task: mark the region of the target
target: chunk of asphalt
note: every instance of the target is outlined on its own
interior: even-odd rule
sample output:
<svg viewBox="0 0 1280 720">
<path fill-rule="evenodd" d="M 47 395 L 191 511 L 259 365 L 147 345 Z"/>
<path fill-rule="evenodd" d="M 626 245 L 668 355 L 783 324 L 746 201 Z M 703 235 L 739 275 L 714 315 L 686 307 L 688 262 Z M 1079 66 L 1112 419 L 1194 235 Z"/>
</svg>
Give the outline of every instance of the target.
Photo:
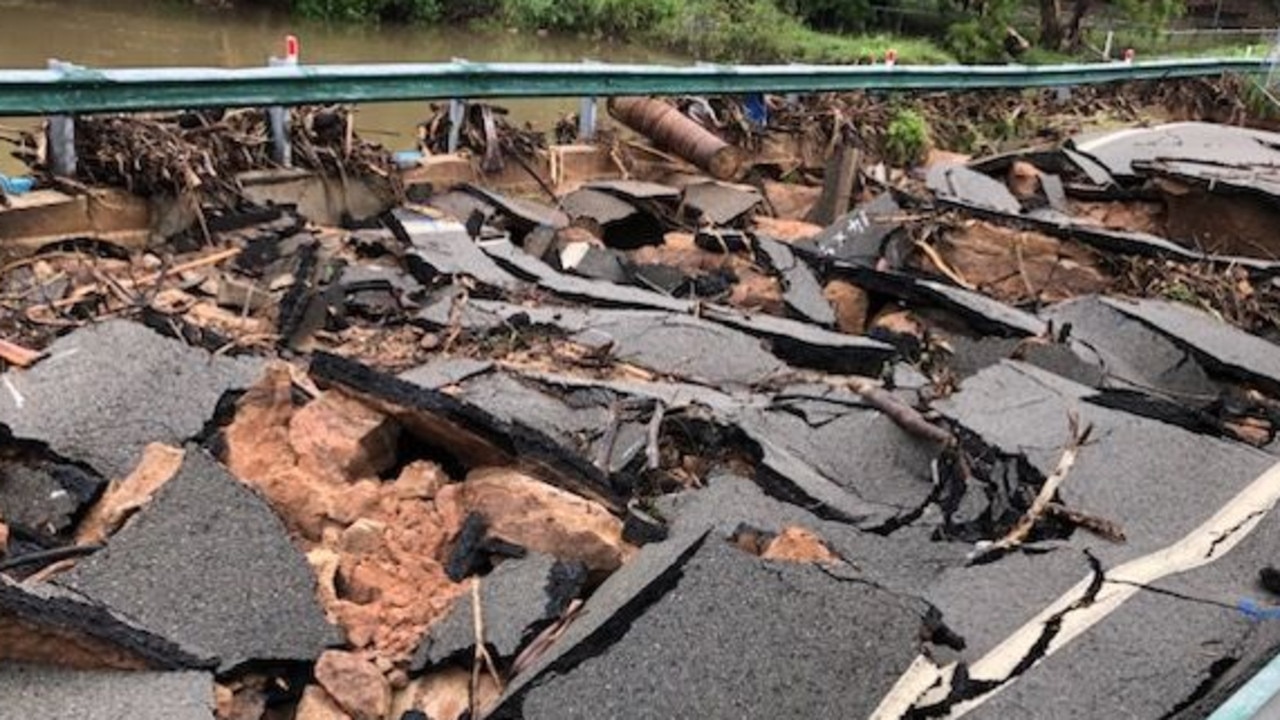
<svg viewBox="0 0 1280 720">
<path fill-rule="evenodd" d="M 498 706 L 489 717 L 499 718 L 520 718 L 520 705 L 526 691 L 546 675 L 550 676 L 565 671 L 616 639 L 629 622 L 640 615 L 676 581 L 683 565 L 703 543 L 709 528 L 705 527 L 676 534 L 662 542 L 645 545 L 625 564 L 606 579 L 588 598 L 577 618 L 549 650 L 509 683 Z"/>
<path fill-rule="evenodd" d="M 966 639 L 966 658 L 977 659 L 991 651 L 1007 637 L 1035 617 L 1047 606 L 1069 590 L 1091 572 L 1083 549 L 1101 544 L 1091 538 L 1079 537 L 1044 552 L 1022 552 L 1005 555 L 995 562 L 966 566 L 962 562 L 945 570 L 922 591 L 922 596 L 942 612 L 950 627 Z"/>
<path fill-rule="evenodd" d="M 967 206 L 975 206 L 1006 214 L 1017 215 L 1021 213 L 1021 204 L 1005 184 L 989 176 L 964 166 L 957 165 L 948 167 L 943 171 L 929 176 L 928 186 L 940 200 L 957 202 Z"/>
<path fill-rule="evenodd" d="M 45 583 L 19 583 L 0 575 L 0 629 L 4 630 L 5 643 L 0 646 L 0 669 L 8 662 L 27 662 L 41 664 L 65 663 L 86 666 L 143 668 L 157 670 L 214 667 L 218 660 L 203 654 L 196 654 L 168 639 L 141 627 L 132 620 L 67 589 Z"/>
<path fill-rule="evenodd" d="M 603 226 L 615 222 L 623 220 L 639 212 L 635 206 L 614 194 L 590 188 L 581 188 L 565 195 L 560 202 L 560 208 L 573 220 L 587 218 Z"/>
<path fill-rule="evenodd" d="M 1134 165 L 1159 159 L 1200 162 L 1221 167 L 1258 165 L 1273 166 L 1280 164 L 1280 135 L 1265 131 L 1206 122 L 1177 122 L 1146 128 L 1132 128 L 1078 137 L 1069 141 L 1069 147 L 1103 166 L 1113 176 L 1126 179 L 1138 179 L 1141 175 Z"/>
<path fill-rule="evenodd" d="M 0 391 L 0 424 L 7 425 L 14 437 L 42 442 L 63 458 L 88 465 L 106 478 L 122 478 L 134 469 L 146 444 L 157 442 L 179 445 L 199 434 L 225 392 L 249 387 L 259 376 L 262 364 L 258 359 L 218 357 L 162 336 L 138 324 L 121 320 L 112 320 L 75 331 L 50 345 L 48 358 L 29 370 L 6 372 L 1 379 L 8 392 Z"/>
<path fill-rule="evenodd" d="M 859 265 L 874 266 L 883 253 L 886 238 L 902 226 L 900 218 L 901 209 L 891 193 L 886 192 L 869 202 L 862 204 L 839 218 L 815 237 L 794 243 L 795 250 Z"/>
<path fill-rule="evenodd" d="M 673 585 L 604 644 L 567 671 L 548 674 L 526 693 L 520 708 L 526 720 L 549 718 L 645 718 L 668 717 L 747 718 L 828 717 L 834 712 L 846 717 L 868 717 L 917 655 L 926 604 L 808 564 L 764 561 L 732 546 L 713 533 L 681 567 Z"/>
<path fill-rule="evenodd" d="M 588 183 L 585 187 L 614 194 L 632 201 L 675 201 L 680 197 L 681 191 L 672 186 L 644 181 L 630 180 L 602 180 Z"/>
<path fill-rule="evenodd" d="M 1150 584 L 1145 591 L 1183 599 L 1189 603 L 1216 604 L 1224 616 L 1235 615 L 1233 623 L 1222 617 L 1222 642 L 1205 641 L 1205 648 L 1211 650 L 1208 659 L 1225 661 L 1228 656 L 1236 661 L 1229 667 L 1220 667 L 1221 673 L 1216 682 L 1197 685 L 1197 694 L 1201 697 L 1186 708 L 1186 717 L 1202 717 L 1220 705 L 1242 684 L 1262 669 L 1280 651 L 1280 626 L 1272 620 L 1262 620 L 1243 611 L 1252 607 L 1274 612 L 1274 604 L 1258 577 L 1258 570 L 1274 562 L 1275 549 L 1280 541 L 1280 515 L 1272 508 L 1235 547 L 1199 568 L 1160 579 Z M 1232 647 L 1228 640 L 1239 627 L 1239 619 L 1248 620 L 1248 636 Z M 1170 625 L 1177 620 L 1168 618 Z M 1185 691 L 1181 697 L 1191 695 Z"/>
<path fill-rule="evenodd" d="M 102 485 L 100 478 L 91 496 L 76 497 L 59 479 L 59 474 L 43 464 L 31 465 L 0 459 L 0 516 L 10 527 L 38 540 L 42 544 L 55 544 L 68 532 L 82 507 L 93 500 Z M 69 466 L 68 471 L 88 476 L 75 466 Z"/>
<path fill-rule="evenodd" d="M 249 661 L 314 661 L 324 649 L 338 641 L 336 630 L 326 622 L 317 599 L 315 578 L 304 556 L 292 545 L 284 525 L 260 496 L 238 481 L 205 452 L 189 447 L 179 472 L 133 520 L 109 540 L 105 549 L 83 560 L 56 581 L 138 622 L 143 626 L 178 643 L 218 655 L 222 672 Z"/>
<path fill-rule="evenodd" d="M 1063 447 L 1069 442 L 1068 417 L 1076 412 L 1081 425 L 1092 424 L 1091 442 L 1082 447 L 1057 495 L 1067 507 L 1104 517 L 1119 524 L 1128 538 L 1124 545 L 1099 545 L 1094 552 L 1107 564 L 1128 560 L 1171 544 L 1199 525 L 1273 463 L 1274 457 L 1246 445 L 1191 432 L 1170 424 L 1088 402 L 1097 392 L 1023 363 L 1004 361 L 967 379 L 959 393 L 935 404 L 935 409 L 1005 455 L 1021 456 L 1046 477 L 1056 468 Z"/>
<path fill-rule="evenodd" d="M 852 564 L 865 581 L 899 593 L 924 597 L 927 590 L 951 569 L 962 566 L 970 549 L 969 544 L 932 540 L 932 527 L 923 524 L 901 528 L 888 536 L 862 531 L 846 523 L 822 519 L 804 507 L 767 496 L 760 486 L 748 479 L 730 474 L 717 474 L 709 478 L 705 488 L 662 496 L 656 502 L 658 511 L 670 520 L 670 532 L 677 534 L 710 526 L 723 537 L 727 537 L 742 523 L 770 533 L 778 533 L 790 526 L 802 527 L 815 533 L 839 556 Z M 953 617 L 949 612 L 943 612 L 949 623 Z"/>
<path fill-rule="evenodd" d="M 1086 296 L 1069 300 L 1046 309 L 1040 314 L 1060 328 L 1070 323 L 1072 338 L 1087 345 L 1094 353 L 1107 377 L 1109 386 L 1151 391 L 1174 396 L 1195 405 L 1203 405 L 1213 401 L 1221 389 L 1208 375 L 1192 353 L 1165 334 L 1118 308 L 1106 299 L 1096 296 Z"/>
<path fill-rule="evenodd" d="M 1258 384 L 1273 394 L 1280 394 L 1280 355 L 1275 344 L 1240 330 L 1206 313 L 1175 302 L 1148 299 L 1130 300 L 1102 298 L 1106 305 L 1142 322 L 1194 351 L 1198 359 L 1212 370 L 1230 378 Z"/>
<path fill-rule="evenodd" d="M 467 184 L 461 187 L 461 190 L 485 201 L 501 212 L 516 225 L 527 231 L 539 226 L 546 226 L 558 229 L 569 226 L 569 217 L 558 209 L 531 200 L 503 195 L 476 185 Z"/>
<path fill-rule="evenodd" d="M 714 225 L 727 225 L 741 217 L 761 203 L 763 198 L 757 190 L 748 186 L 737 186 L 713 181 L 692 184 L 685 187 L 682 196 L 682 202 L 684 206 L 695 211 L 704 220 Z"/>
<path fill-rule="evenodd" d="M 456 324 L 471 332 L 509 331 L 524 325 L 549 328 L 570 337 L 591 333 L 608 342 L 608 356 L 616 360 L 640 366 L 662 374 L 718 386 L 728 384 L 748 385 L 763 382 L 787 369 L 785 363 L 766 349 L 758 338 L 732 328 L 692 316 L 651 310 L 587 309 L 547 306 L 532 308 L 494 301 L 470 300 L 456 313 L 444 300 L 427 307 L 417 318 L 432 327 L 446 327 Z"/>
<path fill-rule="evenodd" d="M 310 374 L 323 387 L 338 387 L 396 418 L 409 433 L 438 447 L 445 448 L 467 468 L 514 465 L 532 472 L 547 481 L 588 497 L 620 511 L 622 506 L 603 473 L 578 453 L 568 450 L 560 440 L 516 418 L 509 422 L 477 405 L 452 396 L 438 389 L 377 371 L 357 361 L 318 351 L 312 359 Z"/>
<path fill-rule="evenodd" d="M 568 243 L 560 252 L 560 266 L 565 270 L 581 276 L 618 284 L 627 284 L 631 282 L 632 276 L 626 257 L 618 251 L 610 248 L 604 248 L 584 241 Z"/>
<path fill-rule="evenodd" d="M 463 224 L 454 220 L 435 218 L 409 210 L 398 208 L 390 213 L 389 227 L 399 240 L 407 246 L 406 265 L 416 280 L 428 285 L 438 282 L 441 277 L 467 276 L 491 287 L 510 290 L 519 286 L 518 281 L 492 261 L 470 236 Z"/>
<path fill-rule="evenodd" d="M 209 720 L 214 714 L 214 680 L 210 673 L 197 671 L 163 672 L 71 670 L 57 667 L 0 663 L 0 703 L 6 718 L 73 718 L 80 720 Z"/>
<path fill-rule="evenodd" d="M 1051 720 L 1088 717 L 1177 718 L 1204 717 L 1209 710 L 1190 711 L 1191 706 L 1215 689 L 1224 674 L 1249 654 L 1255 667 L 1265 663 L 1280 645 L 1280 632 L 1272 624 L 1252 621 L 1227 604 L 1153 592 L 1139 592 L 1085 633 L 1040 662 L 966 716 L 985 720 L 1018 717 L 1028 708 L 1035 708 L 1035 717 Z M 1268 635 L 1270 654 L 1257 647 L 1247 653 L 1251 636 Z"/>
<path fill-rule="evenodd" d="M 789 246 L 771 238 L 755 236 L 755 247 L 765 256 L 769 264 L 780 277 L 784 288 L 784 301 L 793 315 L 825 327 L 834 326 L 836 320 L 834 310 L 824 296 L 822 288 L 810 267 L 797 257 Z"/>
<path fill-rule="evenodd" d="M 824 369 L 836 372 L 875 375 L 892 356 L 894 350 L 888 345 L 863 337 L 846 335 L 798 321 L 761 314 L 744 314 L 732 308 L 713 305 L 700 305 L 639 288 L 576 277 L 558 272 L 539 260 L 527 255 L 509 243 L 484 244 L 485 251 L 520 275 L 563 297 L 622 307 L 657 309 L 690 315 L 697 309 L 701 318 L 737 329 L 771 341 L 773 353 L 791 364 Z"/>
<path fill-rule="evenodd" d="M 951 351 L 948 367 L 961 380 L 1004 359 L 1015 358 L 1080 384 L 1092 387 L 1101 387 L 1108 375 L 1102 366 L 1088 362 L 1085 357 L 1092 359 L 1097 356 L 1092 353 L 1084 353 L 1084 358 L 1073 349 L 1074 343 L 1027 342 L 1023 339 L 995 337 L 989 336 L 976 339 L 953 335 L 947 338 Z"/>
<path fill-rule="evenodd" d="M 501 370 L 475 375 L 456 383 L 451 393 L 455 398 L 481 409 L 502 422 L 513 425 L 517 423 L 533 428 L 556 440 L 569 451 L 586 458 L 595 457 L 594 449 L 611 417 L 606 403 L 575 407 L 559 396 L 531 381 L 526 381 Z M 432 376 L 447 374 L 447 370 L 434 369 L 440 363 L 431 363 L 400 374 L 401 379 L 428 387 Z M 427 379 L 428 383 L 420 383 L 419 378 Z"/>
<path fill-rule="evenodd" d="M 579 563 L 562 563 L 552 556 L 532 553 L 524 558 L 504 561 L 492 572 L 480 580 L 481 611 L 484 622 L 484 640 L 498 658 L 514 658 L 529 635 L 558 618 L 578 594 L 586 580 L 586 568 Z M 458 599 L 445 617 L 431 626 L 412 659 L 410 670 L 417 673 L 473 650 L 476 640 L 471 593 L 467 593 Z"/>
<path fill-rule="evenodd" d="M 831 272 L 871 292 L 883 294 L 912 303 L 918 303 L 954 312 L 976 331 L 983 334 L 1010 337 L 1040 336 L 1046 332 L 1047 324 L 1035 315 L 1018 309 L 977 292 L 896 272 L 879 270 L 854 264 L 835 263 Z"/>
<path fill-rule="evenodd" d="M 941 447 L 907 433 L 886 415 L 871 409 L 848 407 L 838 417 L 814 425 L 787 408 L 743 411 L 738 420 L 740 426 L 752 437 L 766 444 L 765 463 L 774 464 L 779 475 L 793 483 L 804 475 L 796 463 L 802 463 L 862 504 L 865 515 L 856 519 L 855 524 L 865 528 L 896 527 L 918 515 L 934 494 L 931 465 L 941 452 Z"/>
</svg>

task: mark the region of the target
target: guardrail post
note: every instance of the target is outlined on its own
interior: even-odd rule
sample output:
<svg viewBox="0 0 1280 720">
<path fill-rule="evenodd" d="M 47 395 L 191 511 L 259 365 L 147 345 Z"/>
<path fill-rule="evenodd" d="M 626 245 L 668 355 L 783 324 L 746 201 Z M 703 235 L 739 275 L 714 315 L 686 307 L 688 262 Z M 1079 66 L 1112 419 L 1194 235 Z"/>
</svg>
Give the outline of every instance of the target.
<svg viewBox="0 0 1280 720">
<path fill-rule="evenodd" d="M 290 134 L 290 111 L 282 106 L 270 106 L 267 110 L 272 146 L 272 161 L 283 167 L 292 167 L 292 148 Z M 286 39 L 286 52 L 283 58 L 270 57 L 268 62 L 270 67 L 293 67 L 297 65 L 300 48 L 296 37 L 290 34 Z"/>
<path fill-rule="evenodd" d="M 47 157 L 50 169 L 56 177 L 74 177 L 77 171 L 78 161 L 75 145 L 75 116 L 63 114 L 49 117 L 47 124 L 46 134 L 48 153 Z M 75 67 L 69 63 L 65 63 L 51 58 L 48 62 L 48 69 L 63 72 Z"/>
<path fill-rule="evenodd" d="M 466 119 L 467 103 L 465 99 L 454 98 L 449 100 L 448 117 L 450 123 L 447 141 L 447 152 L 451 154 L 457 152 L 460 145 L 462 126 Z M 466 64 L 466 60 L 462 58 L 453 58 L 452 62 L 456 64 Z"/>
<path fill-rule="evenodd" d="M 598 102 L 596 96 L 584 96 L 579 99 L 578 128 L 578 140 L 587 141 L 594 139 L 596 133 L 598 118 Z M 590 60 L 583 60 L 584 65 L 597 64 Z"/>
<path fill-rule="evenodd" d="M 466 115 L 467 101 L 458 99 L 450 99 L 448 113 L 449 129 L 447 141 L 447 152 L 451 154 L 457 152 L 460 144 L 462 127 Z"/>
</svg>

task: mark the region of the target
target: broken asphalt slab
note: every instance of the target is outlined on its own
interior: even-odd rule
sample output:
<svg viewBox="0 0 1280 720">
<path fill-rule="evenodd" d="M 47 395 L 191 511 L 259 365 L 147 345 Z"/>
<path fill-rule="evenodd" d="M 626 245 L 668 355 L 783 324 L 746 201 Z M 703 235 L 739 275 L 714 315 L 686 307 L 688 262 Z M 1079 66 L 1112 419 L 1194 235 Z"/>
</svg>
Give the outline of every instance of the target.
<svg viewBox="0 0 1280 720">
<path fill-rule="evenodd" d="M 627 436 L 644 435 L 644 423 L 626 422 L 614 412 L 618 399 L 615 394 L 606 390 L 559 388 L 513 374 L 488 368 L 468 373 L 463 366 L 471 361 L 443 360 L 413 369 L 400 375 L 401 379 L 429 389 L 439 389 L 447 385 L 452 396 L 485 411 L 504 423 L 525 425 L 555 439 L 564 446 L 566 453 L 575 453 L 584 458 L 598 459 L 607 451 L 608 457 L 597 467 L 610 474 L 614 473 L 636 456 L 637 448 L 622 440 Z M 616 423 L 617 430 L 610 446 L 609 427 Z"/>
<path fill-rule="evenodd" d="M 1070 325 L 1070 336 L 1092 352 L 1084 358 L 1095 361 L 1106 376 L 1108 385 L 1155 392 L 1180 398 L 1193 404 L 1204 404 L 1216 398 L 1220 389 L 1188 349 L 1168 335 L 1124 312 L 1109 299 L 1096 296 L 1086 296 L 1067 301 L 1046 309 L 1040 314 L 1060 328 Z M 1220 332 L 1244 334 L 1233 328 L 1226 328 Z"/>
<path fill-rule="evenodd" d="M 505 703 L 496 717 L 511 717 L 516 706 L 524 719 L 571 718 L 739 717 L 743 718 L 828 717 L 834 712 L 850 717 L 867 717 L 918 654 L 927 605 L 814 565 L 763 560 L 733 547 L 713 531 L 687 556 L 680 559 L 644 605 L 617 612 L 572 666 L 548 671 L 527 691 Z M 583 611 L 591 612 L 594 597 Z"/>
<path fill-rule="evenodd" d="M 1127 180 L 1140 179 L 1139 165 L 1162 159 L 1201 163 L 1221 167 L 1275 166 L 1280 163 L 1280 135 L 1260 130 L 1203 122 L 1177 122 L 1146 128 L 1133 128 L 1078 137 L 1069 142 L 1068 147 L 1104 167 L 1111 176 Z"/>
<path fill-rule="evenodd" d="M 0 707 L 5 717 L 90 720 L 209 720 L 214 714 L 213 678 L 209 673 L 196 671 L 174 672 L 82 671 L 43 666 L 0 663 Z"/>
<path fill-rule="evenodd" d="M 767 237 L 757 236 L 754 241 L 758 251 L 762 253 L 781 280 L 784 290 L 783 299 L 792 315 L 824 327 L 833 327 L 836 322 L 834 310 L 823 294 L 823 289 L 810 267 L 797 257 L 790 246 Z"/>
<path fill-rule="evenodd" d="M 730 308 L 681 300 L 639 288 L 576 277 L 559 272 L 508 243 L 495 242 L 482 245 L 486 252 L 515 273 L 562 297 L 614 307 L 655 309 L 701 317 L 770 340 L 774 354 L 792 364 L 825 369 L 834 372 L 875 375 L 894 352 L 890 346 L 864 337 L 846 335 L 802 322 L 768 315 L 743 313 Z"/>
<path fill-rule="evenodd" d="M 1246 445 L 1192 432 L 1179 427 L 1089 402 L 1098 392 L 1022 363 L 1005 361 L 968 378 L 960 392 L 936 404 L 936 410 L 1005 456 L 1022 456 L 1046 478 L 1057 465 L 1062 448 L 1069 442 L 1068 418 L 1077 412 L 1081 426 L 1092 424 L 1091 441 L 1082 447 L 1057 495 L 1068 508 L 1099 515 L 1120 524 L 1128 539 L 1124 545 L 1099 545 L 1094 551 L 1106 563 L 1120 562 L 1171 544 L 1194 528 L 1270 466 L 1275 458 Z"/>
<path fill-rule="evenodd" d="M 81 593 L 182 646 L 218 656 L 222 672 L 249 661 L 314 661 L 324 649 L 340 640 L 335 629 L 326 622 L 317 599 L 316 580 L 304 556 L 293 545 L 283 524 L 265 501 L 204 452 L 189 447 L 179 473 L 159 490 L 152 502 L 108 542 L 106 548 L 85 559 L 57 579 L 57 584 Z"/>
<path fill-rule="evenodd" d="M 1104 298 L 1102 302 L 1130 317 L 1134 318 L 1193 350 L 1200 361 L 1224 376 L 1257 384 L 1273 394 L 1280 394 L 1280 352 L 1275 344 L 1240 330 L 1204 312 L 1174 302 L 1157 300 L 1131 300 Z"/>
<path fill-rule="evenodd" d="M 0 424 L 7 426 L 16 438 L 41 442 L 63 458 L 87 465 L 107 478 L 124 477 L 133 469 L 147 443 L 162 442 L 177 446 L 200 434 L 226 392 L 247 388 L 255 381 L 262 366 L 259 359 L 220 357 L 162 336 L 138 324 L 121 320 L 111 320 L 75 331 L 50 345 L 48 358 L 27 371 L 11 370 L 0 377 Z"/>
<path fill-rule="evenodd" d="M 0 669 L 8 663 L 58 664 L 86 669 L 142 669 L 169 670 L 213 667 L 217 660 L 192 653 L 166 638 L 141 627 L 134 622 L 83 596 L 52 584 L 20 584 L 0 575 Z"/>
<path fill-rule="evenodd" d="M 661 374 L 716 386 L 728 384 L 748 385 L 763 382 L 787 370 L 786 365 L 767 350 L 759 339 L 725 326 L 695 317 L 652 310 L 594 309 L 548 306 L 528 307 L 493 301 L 469 300 L 456 309 L 454 299 L 446 297 L 427 307 L 417 317 L 431 328 L 448 328 L 455 324 L 472 333 L 509 332 L 525 327 L 549 329 L 567 340 L 587 342 L 604 348 L 600 360 L 610 359 L 639 366 Z"/>
<path fill-rule="evenodd" d="M 841 217 L 813 238 L 802 240 L 794 244 L 796 251 L 856 264 L 874 267 L 883 254 L 886 239 L 903 225 L 900 215 L 902 210 L 891 193 L 886 192 L 869 202 L 861 205 Z"/>
<path fill-rule="evenodd" d="M 467 467 L 518 466 L 529 470 L 542 479 L 601 502 L 610 507 L 618 507 L 619 503 L 604 474 L 581 455 L 565 447 L 560 440 L 516 419 L 507 421 L 474 404 L 453 397 L 438 389 L 379 372 L 356 361 L 325 353 L 316 353 L 310 367 L 311 377 L 322 386 L 336 386 L 396 419 L 408 432 L 437 447 L 448 448 L 449 453 Z"/>
<path fill-rule="evenodd" d="M 460 275 L 470 277 L 487 286 L 507 290 L 517 287 L 519 282 L 500 267 L 481 250 L 462 223 L 449 219 L 435 218 L 410 210 L 396 209 L 389 215 L 389 228 L 406 247 L 406 266 L 418 281 L 430 285 L 441 279 Z"/>
<path fill-rule="evenodd" d="M 529 635 L 560 617 L 580 591 L 586 579 L 586 567 L 578 563 L 566 563 L 547 555 L 534 553 L 525 557 L 503 561 L 491 574 L 480 579 L 480 602 L 484 626 L 484 640 L 498 658 L 514 658 Z M 474 649 L 476 638 L 471 594 L 457 600 L 446 617 L 432 625 L 412 660 L 410 670 L 416 673 Z"/>
<path fill-rule="evenodd" d="M 1247 678 L 1268 662 L 1280 646 L 1280 627 L 1272 620 L 1253 618 L 1241 610 L 1241 600 L 1259 598 L 1258 571 L 1273 562 L 1276 544 L 1280 539 L 1280 521 L 1273 507 L 1258 524 L 1232 531 L 1250 533 L 1234 547 L 1196 569 L 1163 577 L 1139 589 L 1097 624 L 1055 652 L 970 713 L 971 718 L 1005 718 L 1021 708 L 1038 707 L 1037 717 L 1056 718 L 1090 717 L 1204 718 Z"/>
</svg>

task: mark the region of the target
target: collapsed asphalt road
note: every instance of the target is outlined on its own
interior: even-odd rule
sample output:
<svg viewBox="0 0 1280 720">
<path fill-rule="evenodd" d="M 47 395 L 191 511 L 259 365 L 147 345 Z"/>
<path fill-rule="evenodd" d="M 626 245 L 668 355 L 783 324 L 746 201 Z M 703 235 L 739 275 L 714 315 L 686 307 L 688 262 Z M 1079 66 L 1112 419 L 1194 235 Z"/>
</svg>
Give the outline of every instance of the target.
<svg viewBox="0 0 1280 720">
<path fill-rule="evenodd" d="M 145 258 L 105 258 L 87 274 L 84 256 L 33 258 L 2 279 L 32 326 L 58 316 L 69 329 L 29 354 L 5 349 L 0 404 L 0 717 L 325 719 L 866 717 L 871 718 L 1203 718 L 1280 650 L 1275 573 L 1280 482 L 1277 258 L 1261 225 L 1186 223 L 1188 201 L 1268 223 L 1276 212 L 1275 135 L 1185 123 L 1072 142 L 1063 147 L 961 164 L 952 158 L 888 186 L 863 173 L 858 206 L 826 228 L 765 214 L 760 190 L 719 183 L 604 182 L 578 190 L 556 208 L 462 186 L 349 231 L 311 228 L 279 207 L 149 276 Z"/>
</svg>

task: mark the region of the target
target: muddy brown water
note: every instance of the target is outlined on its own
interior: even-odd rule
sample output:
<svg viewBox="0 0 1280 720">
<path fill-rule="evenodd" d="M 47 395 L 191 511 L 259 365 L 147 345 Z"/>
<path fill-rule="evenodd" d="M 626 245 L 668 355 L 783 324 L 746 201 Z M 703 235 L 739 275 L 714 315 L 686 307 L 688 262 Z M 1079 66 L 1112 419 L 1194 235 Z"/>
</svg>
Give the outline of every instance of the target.
<svg viewBox="0 0 1280 720">
<path fill-rule="evenodd" d="M 257 8 L 217 9 L 182 0 L 0 0 L 0 69 L 43 69 L 50 57 L 94 67 L 187 66 L 242 67 L 264 65 L 271 54 L 283 54 L 283 37 L 291 32 L 300 38 L 304 63 L 439 62 L 458 57 L 478 61 L 576 62 L 585 58 L 609 62 L 682 63 L 682 58 L 645 48 L 572 37 L 541 37 L 534 33 L 478 32 L 463 29 L 329 24 L 296 20 L 280 12 Z M 428 112 L 426 102 L 361 105 L 357 126 L 363 134 L 394 149 L 412 148 L 414 128 Z M 514 118 L 549 130 L 557 118 L 577 108 L 576 99 L 529 99 L 497 101 L 511 110 Z M 0 172 L 17 173 L 22 167 L 10 157 L 9 146 L 0 143 Z M 7 126 L 32 127 L 31 119 L 0 121 Z"/>
</svg>

